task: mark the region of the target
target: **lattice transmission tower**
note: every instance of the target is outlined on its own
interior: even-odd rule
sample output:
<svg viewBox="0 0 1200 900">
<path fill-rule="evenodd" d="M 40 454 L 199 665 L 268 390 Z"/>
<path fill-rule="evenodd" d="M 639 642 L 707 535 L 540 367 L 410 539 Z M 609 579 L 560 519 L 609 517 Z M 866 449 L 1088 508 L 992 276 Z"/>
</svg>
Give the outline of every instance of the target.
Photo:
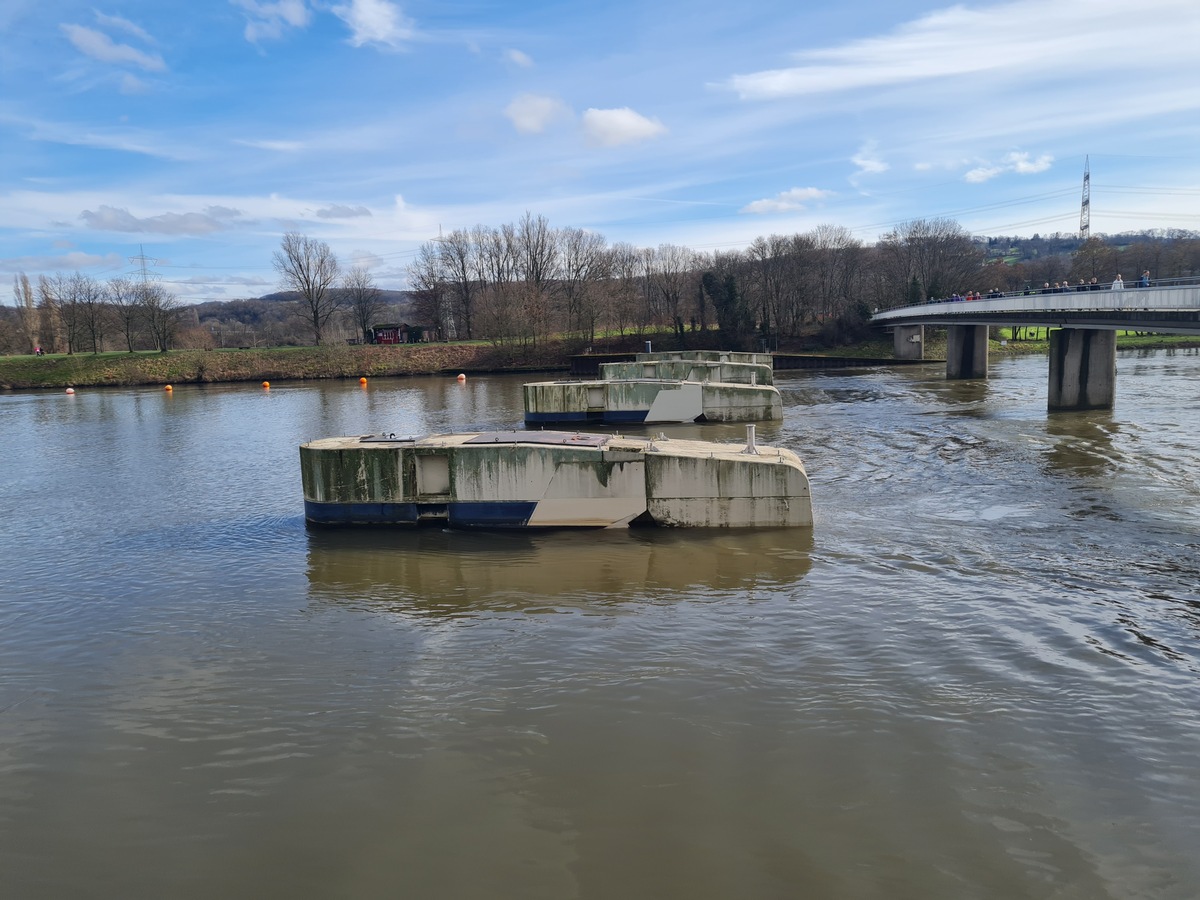
<svg viewBox="0 0 1200 900">
<path fill-rule="evenodd" d="M 1089 237 L 1090 223 L 1090 162 L 1089 157 L 1085 156 L 1085 169 L 1084 169 L 1079 233 L 1081 241 L 1087 241 Z"/>
</svg>

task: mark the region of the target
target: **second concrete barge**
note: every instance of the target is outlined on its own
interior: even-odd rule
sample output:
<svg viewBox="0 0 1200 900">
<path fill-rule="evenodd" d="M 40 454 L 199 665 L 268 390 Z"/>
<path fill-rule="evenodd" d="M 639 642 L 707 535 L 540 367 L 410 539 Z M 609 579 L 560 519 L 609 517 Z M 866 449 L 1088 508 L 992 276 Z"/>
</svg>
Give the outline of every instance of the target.
<svg viewBox="0 0 1200 900">
<path fill-rule="evenodd" d="M 647 525 L 690 527 L 811 527 L 813 520 L 808 477 L 801 460 L 792 450 L 755 446 L 754 427 L 749 425 L 746 445 L 554 431 L 469 433 L 413 437 L 389 435 L 326 438 L 302 444 L 300 450 L 306 521 L 321 525 L 410 525 L 433 524 L 459 528 L 610 528 Z"/>
<path fill-rule="evenodd" d="M 684 351 L 678 352 L 638 354 L 635 361 L 602 363 L 599 380 L 538 382 L 524 385 L 525 424 L 532 425 L 571 423 L 592 423 L 610 425 L 703 422 L 772 421 L 782 419 L 782 398 L 773 384 L 773 369 L 770 355 L 713 351 Z"/>
</svg>

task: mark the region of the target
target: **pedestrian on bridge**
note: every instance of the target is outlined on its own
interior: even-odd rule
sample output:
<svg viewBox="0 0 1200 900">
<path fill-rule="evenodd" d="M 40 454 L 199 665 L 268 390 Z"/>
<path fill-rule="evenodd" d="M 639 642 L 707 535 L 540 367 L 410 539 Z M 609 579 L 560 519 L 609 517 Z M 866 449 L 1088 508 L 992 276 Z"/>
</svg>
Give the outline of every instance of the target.
<svg viewBox="0 0 1200 900">
<path fill-rule="evenodd" d="M 1118 273 L 1111 287 L 1112 290 L 1123 290 L 1124 286 L 1122 276 Z"/>
<path fill-rule="evenodd" d="M 1149 270 L 1145 270 L 1143 273 L 1139 282 L 1139 287 L 1147 288 L 1150 287 L 1150 274 Z"/>
</svg>

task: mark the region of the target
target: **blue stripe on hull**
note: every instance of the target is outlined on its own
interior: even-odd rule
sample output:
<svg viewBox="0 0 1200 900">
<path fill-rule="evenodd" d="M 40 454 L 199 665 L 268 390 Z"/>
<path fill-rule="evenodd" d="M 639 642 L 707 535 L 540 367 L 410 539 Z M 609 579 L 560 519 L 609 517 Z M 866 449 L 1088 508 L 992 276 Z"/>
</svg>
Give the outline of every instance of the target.
<svg viewBox="0 0 1200 900">
<path fill-rule="evenodd" d="M 531 413 L 527 412 L 524 419 L 526 424 L 542 424 L 560 422 L 575 422 L 600 421 L 600 415 L 590 415 L 586 412 L 537 413 Z"/>
<path fill-rule="evenodd" d="M 463 502 L 449 504 L 448 511 L 449 522 L 453 527 L 509 528 L 526 526 L 537 505 L 536 501 L 499 501 L 495 502 Z"/>
<path fill-rule="evenodd" d="M 305 500 L 305 518 L 313 524 L 335 526 L 372 525 L 415 525 L 425 522 L 433 523 L 440 522 L 459 528 L 505 528 L 526 527 L 537 505 L 536 501 L 470 502 L 444 504 L 332 503 L 319 503 Z"/>
<path fill-rule="evenodd" d="M 418 520 L 418 506 L 412 503 L 321 503 L 305 500 L 305 519 L 315 524 L 332 525 L 416 524 Z"/>
<path fill-rule="evenodd" d="M 610 424 L 639 424 L 644 423 L 649 411 L 647 410 L 617 410 L 615 411 L 605 411 L 603 418 L 604 422 Z"/>
</svg>

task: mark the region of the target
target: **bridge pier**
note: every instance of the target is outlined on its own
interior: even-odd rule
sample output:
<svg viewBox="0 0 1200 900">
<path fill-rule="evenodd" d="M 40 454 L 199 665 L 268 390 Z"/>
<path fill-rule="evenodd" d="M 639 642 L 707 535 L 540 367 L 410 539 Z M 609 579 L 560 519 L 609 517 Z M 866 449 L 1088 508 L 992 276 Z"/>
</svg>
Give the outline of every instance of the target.
<svg viewBox="0 0 1200 900">
<path fill-rule="evenodd" d="M 947 325 L 946 375 L 947 379 L 975 379 L 988 377 L 988 325 L 983 325 Z"/>
<path fill-rule="evenodd" d="M 1116 331 L 1064 327 L 1050 332 L 1048 408 L 1054 410 L 1110 409 L 1114 406 L 1116 367 Z"/>
<path fill-rule="evenodd" d="M 924 358 L 924 325 L 898 325 L 893 329 L 894 358 L 904 360 L 920 360 Z"/>
</svg>

